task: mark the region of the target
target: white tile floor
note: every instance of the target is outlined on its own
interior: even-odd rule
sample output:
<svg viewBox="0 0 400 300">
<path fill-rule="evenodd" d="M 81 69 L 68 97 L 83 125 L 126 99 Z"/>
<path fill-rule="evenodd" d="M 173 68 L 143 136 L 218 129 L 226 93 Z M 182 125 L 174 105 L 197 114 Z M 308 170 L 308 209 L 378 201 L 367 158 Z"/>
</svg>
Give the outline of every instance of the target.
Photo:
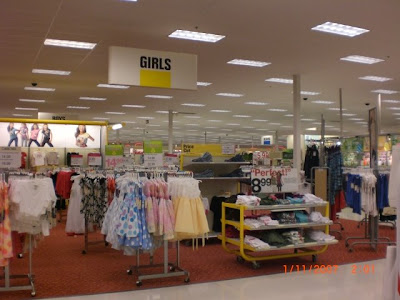
<svg viewBox="0 0 400 300">
<path fill-rule="evenodd" d="M 367 265 L 371 268 L 374 266 L 374 273 L 367 274 L 359 272 L 352 275 L 353 264 L 338 266 L 336 274 L 325 274 L 301 273 L 279 274 L 224 281 L 196 284 L 190 284 L 182 286 L 145 290 L 146 284 L 144 280 L 143 285 L 143 290 L 138 290 L 129 292 L 60 298 L 56 299 L 61 300 L 123 300 L 127 299 L 144 300 L 205 300 L 203 299 L 212 300 L 238 300 L 244 299 L 248 300 L 257 299 L 277 299 L 284 300 L 288 299 L 305 300 L 345 300 L 349 299 L 376 300 L 382 299 L 382 291 L 384 259 L 357 264 L 359 269 Z"/>
</svg>

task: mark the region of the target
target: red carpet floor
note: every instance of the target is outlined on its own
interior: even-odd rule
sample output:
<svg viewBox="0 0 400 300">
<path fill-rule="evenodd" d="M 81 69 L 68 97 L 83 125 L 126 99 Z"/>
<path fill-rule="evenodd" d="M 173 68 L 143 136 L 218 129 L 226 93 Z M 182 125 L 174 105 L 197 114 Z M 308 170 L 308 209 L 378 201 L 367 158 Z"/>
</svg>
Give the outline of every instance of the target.
<svg viewBox="0 0 400 300">
<path fill-rule="evenodd" d="M 35 284 L 38 298 L 101 293 L 132 290 L 138 289 L 135 284 L 136 280 L 135 276 L 129 276 L 126 272 L 128 266 L 135 263 L 135 257 L 127 257 L 109 247 L 105 248 L 103 242 L 89 246 L 89 253 L 85 255 L 80 254 L 83 248 L 83 236 L 67 237 L 64 231 L 64 224 L 59 224 L 44 241 L 40 243 L 33 256 L 33 267 L 36 278 Z M 181 245 L 181 266 L 190 272 L 191 283 L 197 283 L 256 276 L 284 272 L 283 264 L 312 264 L 311 257 L 294 258 L 283 260 L 276 260 L 264 262 L 259 270 L 253 270 L 250 263 L 239 264 L 234 256 L 223 251 L 221 245 L 216 241 L 194 251 L 188 246 Z M 348 252 L 344 242 L 346 237 L 363 235 L 363 228 L 358 229 L 354 221 L 341 220 L 345 228 L 341 241 L 336 245 L 330 246 L 327 251 L 319 256 L 317 264 L 336 265 L 385 258 L 386 245 L 379 245 L 377 253 L 367 245 L 357 245 L 353 253 Z M 184 284 L 183 277 L 143 281 L 143 288 L 153 288 Z M 11 266 L 12 274 L 27 273 L 28 257 L 23 258 L 13 260 Z M 0 300 L 19 299 L 30 299 L 30 291 L 19 291 L 15 292 L 0 292 Z M 388 227 L 380 226 L 380 236 L 388 236 L 394 241 L 396 232 Z M 90 235 L 90 240 L 102 241 L 102 235 L 94 233 Z M 155 261 L 161 262 L 162 251 L 158 250 Z M 148 263 L 147 254 L 142 257 L 142 263 Z M 174 254 L 169 258 L 174 262 Z M 149 269 L 149 273 L 155 270 Z M 5 283 L 0 281 L 1 286 Z"/>
</svg>

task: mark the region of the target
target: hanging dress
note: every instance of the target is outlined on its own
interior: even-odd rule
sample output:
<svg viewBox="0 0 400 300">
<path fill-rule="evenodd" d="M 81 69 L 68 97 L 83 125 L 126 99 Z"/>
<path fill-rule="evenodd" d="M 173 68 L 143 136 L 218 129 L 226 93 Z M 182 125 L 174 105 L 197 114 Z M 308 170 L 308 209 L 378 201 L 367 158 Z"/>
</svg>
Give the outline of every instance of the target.
<svg viewBox="0 0 400 300">
<path fill-rule="evenodd" d="M 65 231 L 68 234 L 81 234 L 85 232 L 85 222 L 84 215 L 80 211 L 81 207 L 82 193 L 82 189 L 80 185 L 80 181 L 84 176 L 82 175 L 72 176 L 71 181 L 73 181 L 68 209 L 68 211 Z"/>
</svg>

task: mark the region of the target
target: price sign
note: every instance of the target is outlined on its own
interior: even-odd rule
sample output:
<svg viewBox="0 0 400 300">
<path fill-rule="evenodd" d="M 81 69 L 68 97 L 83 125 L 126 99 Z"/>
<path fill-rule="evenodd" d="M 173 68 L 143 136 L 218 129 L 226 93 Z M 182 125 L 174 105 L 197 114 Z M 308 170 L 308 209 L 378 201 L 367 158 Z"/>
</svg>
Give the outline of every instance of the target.
<svg viewBox="0 0 400 300">
<path fill-rule="evenodd" d="M 253 165 L 258 166 L 265 166 L 269 167 L 271 165 L 270 152 L 268 151 L 255 151 L 253 154 Z"/>
<path fill-rule="evenodd" d="M 20 168 L 21 166 L 21 152 L 19 148 L 13 147 L 1 147 L 0 150 L 0 168 Z"/>
<path fill-rule="evenodd" d="M 235 152 L 235 145 L 233 144 L 225 144 L 223 145 L 222 146 L 222 154 L 234 154 Z"/>
<path fill-rule="evenodd" d="M 101 166 L 102 164 L 102 158 L 100 153 L 96 154 L 88 154 L 88 165 L 91 166 Z"/>
<path fill-rule="evenodd" d="M 162 167 L 163 165 L 163 154 L 144 154 L 144 166 L 147 167 L 151 168 L 152 167 Z"/>
<path fill-rule="evenodd" d="M 123 166 L 125 161 L 125 160 L 123 156 L 106 156 L 105 162 L 107 163 L 105 164 L 107 169 L 112 169 Z"/>
<path fill-rule="evenodd" d="M 179 165 L 179 160 L 177 155 L 175 154 L 165 154 L 166 165 Z"/>
<path fill-rule="evenodd" d="M 83 166 L 83 155 L 71 155 L 71 166 Z"/>
<path fill-rule="evenodd" d="M 288 167 L 276 167 L 272 168 L 253 168 L 251 172 L 251 185 L 253 193 L 276 193 L 297 192 L 298 190 L 299 182 L 297 169 L 295 169 Z"/>
</svg>

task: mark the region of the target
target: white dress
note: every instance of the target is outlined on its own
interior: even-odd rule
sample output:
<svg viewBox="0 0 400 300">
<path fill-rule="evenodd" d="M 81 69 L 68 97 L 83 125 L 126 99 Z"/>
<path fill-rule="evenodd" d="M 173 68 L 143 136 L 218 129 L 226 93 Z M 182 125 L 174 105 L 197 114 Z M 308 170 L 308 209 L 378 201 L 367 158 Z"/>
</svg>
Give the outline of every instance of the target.
<svg viewBox="0 0 400 300">
<path fill-rule="evenodd" d="M 82 175 L 79 175 L 71 177 L 71 181 L 73 181 L 73 185 L 72 185 L 68 210 L 66 226 L 66 232 L 69 233 L 81 234 L 85 232 L 85 224 L 84 215 L 80 213 L 81 206 L 82 192 L 80 184 L 80 180 L 85 176 Z"/>
</svg>

